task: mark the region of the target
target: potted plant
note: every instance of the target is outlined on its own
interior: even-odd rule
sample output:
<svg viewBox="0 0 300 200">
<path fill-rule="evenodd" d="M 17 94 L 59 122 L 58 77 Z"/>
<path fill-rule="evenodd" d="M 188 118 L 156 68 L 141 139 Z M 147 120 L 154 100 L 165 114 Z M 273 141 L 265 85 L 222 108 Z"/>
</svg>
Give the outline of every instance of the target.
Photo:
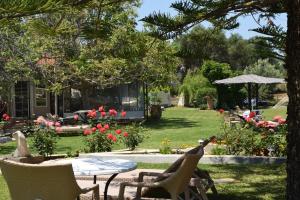
<svg viewBox="0 0 300 200">
<path fill-rule="evenodd" d="M 158 94 L 158 92 L 153 92 L 151 93 L 150 94 L 150 115 L 151 119 L 157 120 L 161 119 L 162 111 L 161 104 L 161 100 Z"/>
</svg>

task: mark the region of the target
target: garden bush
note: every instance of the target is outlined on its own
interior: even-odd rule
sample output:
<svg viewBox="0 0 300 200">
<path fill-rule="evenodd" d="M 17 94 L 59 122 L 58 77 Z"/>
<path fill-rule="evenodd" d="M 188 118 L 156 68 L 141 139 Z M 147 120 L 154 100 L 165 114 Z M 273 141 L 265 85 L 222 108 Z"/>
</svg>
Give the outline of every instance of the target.
<svg viewBox="0 0 300 200">
<path fill-rule="evenodd" d="M 55 130 L 49 127 L 44 127 L 46 128 L 40 127 L 36 129 L 32 135 L 33 135 L 33 145 L 34 149 L 38 152 L 38 154 L 46 157 L 52 155 L 55 151 L 57 140 L 58 139 L 57 134 Z"/>
<path fill-rule="evenodd" d="M 85 152 L 104 152 L 111 151 L 114 143 L 124 143 L 126 147 L 127 147 L 131 150 L 135 149 L 137 145 L 143 141 L 144 137 L 142 134 L 143 130 L 140 124 L 135 124 L 126 126 L 118 124 L 116 119 L 118 115 L 122 118 L 126 117 L 126 112 L 122 111 L 118 113 L 115 109 L 109 109 L 108 113 L 105 111 L 103 106 L 100 106 L 97 112 L 96 109 L 91 110 L 87 113 L 89 128 L 83 130 L 84 137 L 84 141 L 87 148 L 84 149 Z"/>
<path fill-rule="evenodd" d="M 231 126 L 226 123 L 223 124 L 223 132 L 219 139 L 219 143 L 225 143 L 226 152 L 227 154 L 236 155 L 245 155 L 268 156 L 274 156 L 278 157 L 286 155 L 286 142 L 287 126 L 285 120 L 278 116 L 272 121 L 263 121 L 255 120 L 254 116 L 246 118 L 246 122 L 240 125 Z"/>
</svg>

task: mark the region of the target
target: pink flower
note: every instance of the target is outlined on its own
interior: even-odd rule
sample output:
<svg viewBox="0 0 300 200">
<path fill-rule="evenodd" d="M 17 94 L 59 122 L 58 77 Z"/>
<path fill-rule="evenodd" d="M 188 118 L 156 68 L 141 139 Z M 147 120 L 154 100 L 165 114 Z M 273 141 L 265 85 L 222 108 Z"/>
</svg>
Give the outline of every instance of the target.
<svg viewBox="0 0 300 200">
<path fill-rule="evenodd" d="M 102 127 L 102 125 L 100 123 L 95 126 L 99 129 L 103 128 Z"/>
<path fill-rule="evenodd" d="M 286 120 L 284 119 L 279 119 L 278 122 L 280 125 L 285 124 L 286 124 Z"/>
<path fill-rule="evenodd" d="M 121 114 L 122 117 L 125 117 L 127 113 L 124 111 L 122 111 Z"/>
<path fill-rule="evenodd" d="M 62 128 L 60 127 L 56 127 L 55 130 L 57 133 L 58 134 L 62 132 Z"/>
<path fill-rule="evenodd" d="M 104 127 L 106 130 L 110 128 L 108 124 L 105 124 Z"/>
<path fill-rule="evenodd" d="M 118 141 L 117 140 L 117 139 L 114 135 L 112 138 L 113 143 L 114 142 Z"/>
<path fill-rule="evenodd" d="M 50 126 L 54 126 L 54 122 L 50 121 L 48 121 L 47 124 L 47 126 L 52 127 Z"/>
<path fill-rule="evenodd" d="M 119 135 L 120 134 L 122 133 L 122 130 L 120 129 L 118 129 L 114 132 Z"/>
<path fill-rule="evenodd" d="M 106 112 L 101 112 L 101 117 L 105 117 L 106 116 Z"/>
<path fill-rule="evenodd" d="M 61 126 L 60 122 L 55 122 L 55 126 L 57 127 L 61 127 Z"/>
<path fill-rule="evenodd" d="M 3 119 L 7 117 L 9 115 L 5 113 L 2 115 L 2 117 Z"/>
<path fill-rule="evenodd" d="M 76 113 L 73 118 L 74 118 L 75 121 L 78 121 L 79 117 L 78 113 L 77 115 Z"/>
<path fill-rule="evenodd" d="M 263 121 L 260 121 L 256 123 L 256 126 L 259 127 L 265 127 L 267 122 Z"/>
<path fill-rule="evenodd" d="M 105 128 L 101 128 L 99 129 L 101 133 L 105 133 L 106 129 Z"/>
<path fill-rule="evenodd" d="M 104 108 L 105 107 L 101 106 L 98 108 L 99 112 L 105 112 L 104 109 Z"/>
<path fill-rule="evenodd" d="M 128 137 L 128 133 L 126 132 L 124 132 L 123 135 L 124 137 Z"/>
<path fill-rule="evenodd" d="M 110 109 L 109 112 L 110 116 L 115 116 L 113 117 L 117 116 L 117 111 L 114 109 Z"/>
<path fill-rule="evenodd" d="M 97 128 L 95 127 L 93 127 L 92 130 L 92 132 L 96 132 Z"/>
<path fill-rule="evenodd" d="M 273 121 L 278 122 L 280 121 L 278 120 L 284 119 L 280 116 L 278 115 L 273 117 Z"/>
<path fill-rule="evenodd" d="M 83 133 L 85 136 L 86 134 L 86 136 L 91 134 L 92 133 L 91 129 L 85 129 Z"/>
</svg>

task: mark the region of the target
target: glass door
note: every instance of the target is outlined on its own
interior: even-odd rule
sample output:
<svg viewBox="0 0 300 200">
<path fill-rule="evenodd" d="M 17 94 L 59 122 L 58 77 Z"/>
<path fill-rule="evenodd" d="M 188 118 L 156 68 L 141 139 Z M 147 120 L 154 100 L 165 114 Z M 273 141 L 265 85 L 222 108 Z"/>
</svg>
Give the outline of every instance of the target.
<svg viewBox="0 0 300 200">
<path fill-rule="evenodd" d="M 15 84 L 15 111 L 16 117 L 24 118 L 28 118 L 29 116 L 29 92 L 28 81 L 20 81 Z"/>
</svg>

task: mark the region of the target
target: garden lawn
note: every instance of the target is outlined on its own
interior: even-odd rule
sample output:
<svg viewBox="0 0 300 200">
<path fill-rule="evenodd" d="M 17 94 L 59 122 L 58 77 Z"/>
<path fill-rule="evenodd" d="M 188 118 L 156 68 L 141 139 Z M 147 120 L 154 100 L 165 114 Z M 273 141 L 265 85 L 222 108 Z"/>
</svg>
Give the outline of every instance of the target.
<svg viewBox="0 0 300 200">
<path fill-rule="evenodd" d="M 208 171 L 213 179 L 221 179 L 230 178 L 235 180 L 233 183 L 219 184 L 216 185 L 219 195 L 216 197 L 212 195 L 210 191 L 208 196 L 209 200 L 284 200 L 285 195 L 285 183 L 286 176 L 285 165 L 217 165 L 205 165 L 201 164 L 203 165 L 199 165 L 200 168 Z M 148 169 L 147 168 L 165 169 L 170 165 L 166 164 L 151 164 L 139 163 L 138 168 Z"/>
<path fill-rule="evenodd" d="M 213 179 L 230 178 L 234 179 L 236 181 L 233 183 L 220 184 L 216 185 L 219 195 L 215 197 L 209 193 L 209 199 L 212 200 L 283 200 L 285 191 L 285 179 L 286 175 L 285 170 L 285 165 L 199 165 L 199 167 L 203 169 L 208 170 Z M 7 187 L 4 180 L 0 174 L 0 200 L 9 200 L 9 196 Z M 170 165 L 166 164 L 153 164 L 139 163 L 137 168 L 150 169 L 165 169 Z"/>
<path fill-rule="evenodd" d="M 217 111 L 201 110 L 194 108 L 188 108 L 172 107 L 174 108 L 169 108 L 164 111 L 163 112 L 161 121 L 151 121 L 146 123 L 144 127 L 148 128 L 146 133 L 147 137 L 144 142 L 138 148 L 149 148 L 158 149 L 161 145 L 162 140 L 166 138 L 171 141 L 170 146 L 174 148 L 186 146 L 193 146 L 197 145 L 199 139 L 203 139 L 208 138 L 213 135 L 218 135 L 221 131 L 220 127 L 222 123 L 222 118 Z M 56 153 L 60 154 L 70 152 L 74 153 L 79 150 L 83 150 L 84 146 L 83 140 L 83 136 L 72 136 L 68 137 L 62 137 L 58 140 Z M 273 109 L 264 109 L 263 114 L 267 120 L 271 120 L 276 115 L 280 115 L 286 118 L 286 109 Z M 0 155 L 6 155 L 12 153 L 16 147 L 15 146 L 15 142 L 9 142 L 5 144 L 0 144 Z M 124 145 L 115 145 L 113 149 L 119 149 L 124 148 Z M 28 141 L 31 147 L 31 137 Z M 35 153 L 33 149 L 30 150 Z"/>
</svg>

